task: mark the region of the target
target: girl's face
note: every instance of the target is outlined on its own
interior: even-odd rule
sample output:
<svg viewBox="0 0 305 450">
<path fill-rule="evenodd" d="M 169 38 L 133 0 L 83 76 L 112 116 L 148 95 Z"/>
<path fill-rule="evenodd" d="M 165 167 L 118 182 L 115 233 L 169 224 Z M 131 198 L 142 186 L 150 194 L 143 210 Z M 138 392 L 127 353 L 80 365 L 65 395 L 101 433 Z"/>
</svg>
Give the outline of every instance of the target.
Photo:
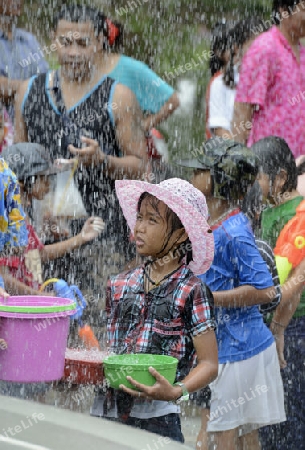
<svg viewBox="0 0 305 450">
<path fill-rule="evenodd" d="M 263 199 L 268 199 L 273 203 L 277 203 L 281 195 L 283 187 L 287 179 L 287 175 L 285 171 L 281 170 L 276 176 L 273 183 L 272 182 L 269 175 L 261 171 L 258 173 L 257 179 L 260 185 L 263 195 Z"/>
<path fill-rule="evenodd" d="M 193 186 L 199 190 L 204 194 L 206 198 L 208 198 L 212 196 L 212 179 L 210 173 L 210 171 L 206 170 L 194 170 L 193 174 L 190 181 Z"/>
<path fill-rule="evenodd" d="M 138 213 L 134 233 L 137 251 L 139 255 L 144 256 L 161 257 L 164 253 L 164 256 L 174 243 L 179 243 L 185 240 L 186 233 L 182 229 L 171 232 L 170 226 L 167 222 L 166 214 L 168 210 L 167 206 L 161 201 L 158 202 L 158 210 L 156 210 L 152 204 L 152 196 L 144 198 L 141 204 L 140 210 Z"/>
</svg>

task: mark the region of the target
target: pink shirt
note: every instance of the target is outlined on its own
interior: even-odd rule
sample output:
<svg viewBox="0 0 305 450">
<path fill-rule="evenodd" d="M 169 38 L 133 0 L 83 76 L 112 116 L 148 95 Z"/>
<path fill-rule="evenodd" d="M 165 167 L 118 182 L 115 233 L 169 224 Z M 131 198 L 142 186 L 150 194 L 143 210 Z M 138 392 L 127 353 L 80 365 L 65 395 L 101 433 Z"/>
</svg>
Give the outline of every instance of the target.
<svg viewBox="0 0 305 450">
<path fill-rule="evenodd" d="M 305 154 L 305 127 L 304 123 L 305 115 L 305 47 L 300 46 L 300 64 L 297 60 L 288 42 L 281 32 L 274 26 L 268 31 L 262 34 L 256 39 L 247 52 L 242 62 L 239 81 L 235 102 L 248 103 L 258 106 L 258 110 L 254 112 L 252 126 L 247 145 L 250 146 L 262 138 L 273 135 L 285 138 L 295 157 Z"/>
</svg>

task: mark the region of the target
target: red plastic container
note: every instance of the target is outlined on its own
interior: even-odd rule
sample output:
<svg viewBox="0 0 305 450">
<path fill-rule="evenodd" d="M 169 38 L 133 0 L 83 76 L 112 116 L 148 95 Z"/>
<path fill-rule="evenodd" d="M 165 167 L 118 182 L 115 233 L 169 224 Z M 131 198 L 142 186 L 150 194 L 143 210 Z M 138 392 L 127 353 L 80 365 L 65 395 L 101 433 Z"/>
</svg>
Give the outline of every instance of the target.
<svg viewBox="0 0 305 450">
<path fill-rule="evenodd" d="M 107 352 L 99 351 L 95 349 L 88 350 L 80 349 L 71 349 L 67 348 L 66 350 L 65 357 L 64 380 L 73 384 L 91 384 L 98 385 L 102 384 L 104 375 L 103 372 L 103 361 L 107 356 Z"/>
</svg>

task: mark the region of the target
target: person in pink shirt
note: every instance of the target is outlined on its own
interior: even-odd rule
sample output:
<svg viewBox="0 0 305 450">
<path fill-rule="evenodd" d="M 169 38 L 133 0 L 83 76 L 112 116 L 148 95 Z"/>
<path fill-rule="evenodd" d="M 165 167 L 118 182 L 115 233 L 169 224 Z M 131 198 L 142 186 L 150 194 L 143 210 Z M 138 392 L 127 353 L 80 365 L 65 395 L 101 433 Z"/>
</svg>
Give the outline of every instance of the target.
<svg viewBox="0 0 305 450">
<path fill-rule="evenodd" d="M 293 0 L 273 0 L 273 13 L 275 25 L 267 32 L 260 34 L 261 30 L 256 31 L 259 35 L 245 55 L 242 64 L 235 102 L 233 124 L 234 129 L 241 130 L 240 123 L 252 122 L 252 127 L 250 131 L 246 129 L 238 133 L 238 140 L 250 146 L 262 138 L 272 135 L 284 138 L 288 144 L 296 158 L 305 153 L 305 129 L 303 121 L 305 114 L 305 47 L 300 44 L 300 38 L 305 37 L 305 1 Z"/>
</svg>

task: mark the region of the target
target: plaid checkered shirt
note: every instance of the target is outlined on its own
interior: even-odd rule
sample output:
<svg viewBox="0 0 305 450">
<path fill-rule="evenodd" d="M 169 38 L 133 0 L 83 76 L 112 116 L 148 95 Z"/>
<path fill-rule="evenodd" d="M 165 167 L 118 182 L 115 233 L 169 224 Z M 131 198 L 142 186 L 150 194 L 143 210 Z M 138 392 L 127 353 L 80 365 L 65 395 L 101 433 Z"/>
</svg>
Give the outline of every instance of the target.
<svg viewBox="0 0 305 450">
<path fill-rule="evenodd" d="M 145 293 L 144 288 L 144 267 L 139 267 L 131 271 L 120 274 L 109 279 L 107 289 L 106 307 L 108 320 L 108 342 L 109 350 L 117 354 L 128 353 L 144 353 L 169 355 L 179 359 L 177 375 L 178 380 L 184 378 L 193 366 L 195 352 L 192 337 L 215 327 L 213 312 L 213 297 L 208 287 L 196 277 L 186 265 L 182 265 L 180 269 L 162 284 Z"/>
</svg>

